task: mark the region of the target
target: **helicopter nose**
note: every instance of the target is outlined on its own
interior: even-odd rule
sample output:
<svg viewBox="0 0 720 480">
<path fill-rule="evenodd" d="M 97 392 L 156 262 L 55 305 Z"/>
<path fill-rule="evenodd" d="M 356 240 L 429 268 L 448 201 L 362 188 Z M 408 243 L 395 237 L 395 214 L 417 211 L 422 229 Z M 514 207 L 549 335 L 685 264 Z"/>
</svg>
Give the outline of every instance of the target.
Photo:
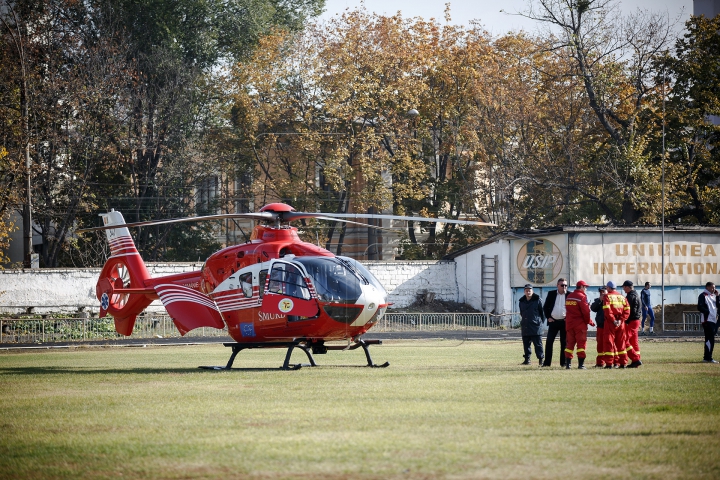
<svg viewBox="0 0 720 480">
<path fill-rule="evenodd" d="M 372 320 L 381 304 L 383 304 L 385 296 L 371 285 L 365 285 L 362 289 L 362 293 L 357 302 L 358 305 L 363 305 L 363 311 L 352 324 L 354 326 L 363 326 Z"/>
</svg>

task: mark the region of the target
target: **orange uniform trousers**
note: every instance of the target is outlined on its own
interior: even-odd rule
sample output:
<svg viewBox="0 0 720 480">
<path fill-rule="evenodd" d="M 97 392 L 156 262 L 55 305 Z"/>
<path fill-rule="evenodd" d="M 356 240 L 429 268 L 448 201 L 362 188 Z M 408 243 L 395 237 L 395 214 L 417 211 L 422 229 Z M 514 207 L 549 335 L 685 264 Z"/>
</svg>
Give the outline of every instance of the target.
<svg viewBox="0 0 720 480">
<path fill-rule="evenodd" d="M 625 327 L 626 337 L 626 351 L 627 355 L 632 362 L 640 361 L 640 351 L 638 333 L 641 321 L 639 320 L 633 320 L 628 322 Z"/>
<path fill-rule="evenodd" d="M 596 338 L 597 350 L 596 365 L 600 366 L 604 366 L 605 362 L 605 348 L 604 327 L 598 327 L 596 331 Z"/>
<path fill-rule="evenodd" d="M 606 320 L 604 329 L 605 333 L 605 339 L 604 343 L 605 353 L 605 364 L 623 365 L 627 364 L 626 344 L 625 331 L 625 324 L 621 322 L 620 326 L 615 326 L 613 321 L 607 322 Z"/>
<path fill-rule="evenodd" d="M 587 324 L 573 322 L 571 323 L 566 320 L 566 343 L 565 356 L 568 360 L 573 358 L 573 351 L 577 345 L 577 349 L 576 349 L 578 358 L 586 358 L 587 330 Z"/>
</svg>

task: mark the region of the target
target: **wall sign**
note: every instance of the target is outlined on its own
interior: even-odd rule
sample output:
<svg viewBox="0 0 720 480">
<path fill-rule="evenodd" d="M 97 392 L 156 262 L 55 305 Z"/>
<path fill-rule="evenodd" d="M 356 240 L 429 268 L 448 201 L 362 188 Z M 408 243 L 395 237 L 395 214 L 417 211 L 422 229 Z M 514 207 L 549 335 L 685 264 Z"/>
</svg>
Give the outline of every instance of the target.
<svg viewBox="0 0 720 480">
<path fill-rule="evenodd" d="M 524 282 L 539 285 L 550 284 L 559 276 L 563 268 L 563 254 L 556 244 L 549 240 L 545 239 L 536 239 L 522 243 L 518 250 L 516 260 L 517 269 Z"/>
</svg>

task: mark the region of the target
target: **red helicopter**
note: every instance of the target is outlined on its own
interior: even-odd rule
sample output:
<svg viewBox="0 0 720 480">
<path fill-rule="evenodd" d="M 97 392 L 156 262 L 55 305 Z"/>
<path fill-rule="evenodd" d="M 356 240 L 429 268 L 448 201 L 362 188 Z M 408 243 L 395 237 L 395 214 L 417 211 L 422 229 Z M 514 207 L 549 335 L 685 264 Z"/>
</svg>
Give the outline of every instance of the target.
<svg viewBox="0 0 720 480">
<path fill-rule="evenodd" d="M 327 250 L 301 240 L 295 227 L 289 225 L 290 221 L 310 218 L 357 223 L 346 219 L 391 219 L 487 226 L 491 223 L 448 219 L 366 214 L 337 214 L 297 212 L 285 203 L 272 203 L 253 213 L 216 215 L 125 224 L 122 213 L 115 211 L 101 214 L 104 226 L 78 231 L 105 230 L 111 254 L 103 268 L 96 286 L 96 295 L 100 303 L 100 317 L 112 315 L 117 333 L 128 336 L 132 333 L 136 318 L 152 301 L 159 299 L 182 335 L 198 327 L 226 328 L 234 343 L 224 343 L 233 350 L 226 367 L 200 367 L 216 369 L 231 369 L 236 355 L 245 348 L 288 348 L 282 369 L 301 368 L 300 364 L 290 365 L 292 349 L 299 348 L 305 352 L 312 366 L 316 365 L 311 353 L 323 354 L 330 350 L 351 350 L 362 347 L 369 367 L 387 367 L 388 363 L 377 365 L 372 361 L 368 348 L 370 344 L 380 344 L 379 340 L 364 340 L 360 337 L 381 319 L 388 305 L 388 294 L 378 280 L 360 263 L 348 257 L 337 256 Z M 201 270 L 156 278 L 150 276 L 127 227 L 214 220 L 227 218 L 248 218 L 262 221 L 266 225 L 256 225 L 248 242 L 224 248 L 208 257 Z M 348 345 L 326 345 L 325 341 L 348 340 Z"/>
</svg>

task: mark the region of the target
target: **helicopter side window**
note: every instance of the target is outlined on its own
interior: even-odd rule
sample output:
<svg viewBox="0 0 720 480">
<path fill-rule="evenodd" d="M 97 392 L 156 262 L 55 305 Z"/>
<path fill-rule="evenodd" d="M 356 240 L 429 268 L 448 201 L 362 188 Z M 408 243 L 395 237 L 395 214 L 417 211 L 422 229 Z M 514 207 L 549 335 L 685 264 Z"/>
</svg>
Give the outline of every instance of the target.
<svg viewBox="0 0 720 480">
<path fill-rule="evenodd" d="M 252 272 L 248 272 L 239 276 L 240 283 L 244 296 L 248 298 L 252 297 Z"/>
<path fill-rule="evenodd" d="M 264 295 L 266 279 L 268 272 L 267 270 L 261 270 L 259 273 L 259 295 L 261 299 Z"/>
<path fill-rule="evenodd" d="M 273 266 L 270 276 L 268 291 L 274 293 L 286 295 L 297 298 L 308 300 L 311 298 L 310 293 L 300 270 L 295 266 L 283 263 L 278 263 Z"/>
</svg>

